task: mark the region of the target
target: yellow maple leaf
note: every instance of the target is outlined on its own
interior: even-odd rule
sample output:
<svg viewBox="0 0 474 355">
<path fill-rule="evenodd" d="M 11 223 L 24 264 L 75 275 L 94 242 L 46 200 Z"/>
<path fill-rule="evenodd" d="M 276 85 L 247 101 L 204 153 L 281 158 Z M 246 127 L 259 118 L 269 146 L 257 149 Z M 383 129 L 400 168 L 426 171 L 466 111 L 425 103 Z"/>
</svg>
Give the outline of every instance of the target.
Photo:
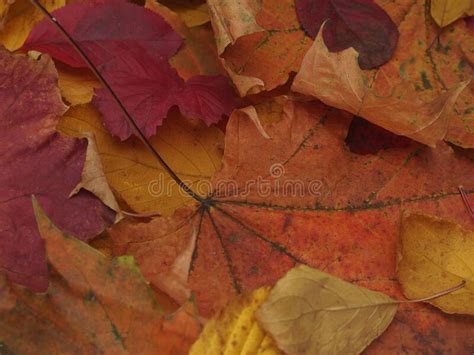
<svg viewBox="0 0 474 355">
<path fill-rule="evenodd" d="M 430 301 L 434 305 L 449 313 L 457 313 L 474 314 L 474 232 L 466 230 L 454 223 L 435 217 L 418 214 L 405 215 L 402 221 L 401 240 L 402 244 L 401 251 L 401 259 L 398 265 L 398 276 L 405 295 L 409 298 L 417 298 L 440 289 L 449 287 L 462 281 L 466 281 L 465 287 L 443 297 Z"/>
<path fill-rule="evenodd" d="M 99 112 L 89 104 L 74 106 L 67 112 L 58 126 L 58 130 L 70 135 L 82 137 L 86 131 L 94 134 L 106 178 L 113 191 L 118 195 L 118 200 L 123 202 L 135 212 L 142 213 L 156 211 L 163 215 L 169 215 L 178 208 L 184 206 L 190 199 L 157 163 L 142 144 L 133 138 L 125 142 L 121 142 L 110 135 L 102 125 Z M 208 182 L 215 172 L 219 169 L 222 156 L 223 133 L 215 127 L 208 127 L 200 121 L 191 121 L 174 112 L 165 120 L 163 125 L 158 130 L 157 135 L 150 139 L 151 143 L 182 179 L 192 188 L 202 195 L 206 195 L 210 187 Z"/>
</svg>

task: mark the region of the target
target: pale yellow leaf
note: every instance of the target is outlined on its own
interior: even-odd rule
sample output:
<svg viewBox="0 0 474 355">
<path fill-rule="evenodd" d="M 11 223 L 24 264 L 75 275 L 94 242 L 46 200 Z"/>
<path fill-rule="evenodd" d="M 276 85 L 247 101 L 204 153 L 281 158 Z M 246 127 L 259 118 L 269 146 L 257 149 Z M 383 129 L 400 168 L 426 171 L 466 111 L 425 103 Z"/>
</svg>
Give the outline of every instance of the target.
<svg viewBox="0 0 474 355">
<path fill-rule="evenodd" d="M 119 205 L 108 183 L 104 172 L 102 163 L 97 149 L 97 145 L 93 134 L 89 132 L 82 132 L 82 137 L 87 139 L 88 143 L 85 160 L 80 182 L 71 193 L 70 196 L 77 194 L 81 189 L 85 189 L 91 192 L 101 200 L 106 205 L 117 213 L 115 221 L 117 222 L 123 218 Z"/>
<path fill-rule="evenodd" d="M 9 7 L 8 15 L 3 28 L 0 32 L 0 44 L 2 44 L 11 51 L 17 50 L 22 46 L 35 24 L 40 21 L 43 17 L 39 10 L 38 11 L 29 0 L 17 0 Z M 41 2 L 46 9 L 51 12 L 63 6 L 65 6 L 66 2 L 65 0 L 41 0 Z"/>
<path fill-rule="evenodd" d="M 245 114 L 255 125 L 257 129 L 262 136 L 267 139 L 270 139 L 270 136 L 268 135 L 263 127 L 256 109 L 253 105 L 242 108 L 238 110 Z"/>
<path fill-rule="evenodd" d="M 260 9 L 261 5 L 260 1 L 256 0 L 208 0 L 208 4 L 217 45 L 218 53 L 222 54 L 227 46 L 234 43 L 239 37 L 258 32 L 263 31 L 263 29 L 257 22 L 255 17 Z"/>
<path fill-rule="evenodd" d="M 156 282 L 155 283 L 158 288 L 173 298 L 178 304 L 182 304 L 191 298 L 191 292 L 188 285 L 188 280 L 192 259 L 195 249 L 198 232 L 195 228 L 186 247 L 176 258 L 168 271 L 159 274 L 159 276 L 155 277 Z"/>
<path fill-rule="evenodd" d="M 361 352 L 376 338 L 382 334 L 391 322 L 397 310 L 397 302 L 384 294 L 360 287 L 318 270 L 302 265 L 291 270 L 275 285 L 269 296 L 256 313 L 257 318 L 265 329 L 272 335 L 280 349 L 290 354 L 357 354 Z"/>
<path fill-rule="evenodd" d="M 443 297 L 430 301 L 434 305 L 449 313 L 462 313 L 474 315 L 474 232 L 466 230 L 457 224 L 435 217 L 418 214 L 412 214 L 403 216 L 401 234 L 401 258 L 398 265 L 398 276 L 404 292 L 407 298 L 419 298 L 444 288 L 446 289 L 463 281 L 467 282 L 464 287 Z"/>
<path fill-rule="evenodd" d="M 272 338 L 266 334 L 256 320 L 254 314 L 256 310 L 265 300 L 269 293 L 269 288 L 261 288 L 256 290 L 251 294 L 242 295 L 231 303 L 214 318 L 207 323 L 199 338 L 193 345 L 190 351 L 190 355 L 218 355 L 222 354 L 229 355 L 252 355 L 256 354 L 263 355 L 275 355 L 282 354 L 276 346 Z"/>
<path fill-rule="evenodd" d="M 67 134 L 75 136 L 81 136 L 82 132 L 92 132 L 96 138 L 97 147 L 108 183 L 116 194 L 119 201 L 124 201 L 131 210 L 139 213 L 158 212 L 164 215 L 169 215 L 178 208 L 184 206 L 190 201 L 190 197 L 182 191 L 146 149 L 141 142 L 134 138 L 121 142 L 110 135 L 103 126 L 98 112 L 90 104 L 74 106 L 68 111 L 59 124 L 58 129 Z M 198 193 L 204 196 L 209 192 L 210 186 L 209 181 L 215 171 L 219 169 L 222 155 L 223 133 L 214 127 L 208 127 L 202 122 L 197 120 L 193 121 L 183 118 L 178 112 L 173 111 L 158 130 L 157 135 L 150 139 L 151 143 L 174 170 L 188 185 Z"/>
<path fill-rule="evenodd" d="M 238 74 L 232 70 L 229 65 L 226 64 L 225 60 L 222 59 L 222 63 L 227 72 L 229 76 L 232 80 L 236 87 L 241 97 L 249 95 L 256 94 L 265 90 L 265 83 L 260 79 L 256 77 L 241 75 Z"/>
<path fill-rule="evenodd" d="M 462 17 L 474 15 L 474 1 L 470 0 L 431 0 L 431 14 L 436 23 L 441 27 L 447 26 L 458 19 Z"/>
<path fill-rule="evenodd" d="M 261 8 L 261 2 L 257 0 L 208 0 L 209 11 L 216 41 L 217 49 L 220 56 L 227 47 L 235 43 L 241 37 L 255 33 L 265 31 L 257 22 L 255 17 Z M 265 84 L 260 78 L 252 76 L 243 75 L 233 70 L 223 59 L 222 61 L 224 66 L 239 92 L 242 97 L 251 94 L 255 94 L 264 90 Z"/>
</svg>

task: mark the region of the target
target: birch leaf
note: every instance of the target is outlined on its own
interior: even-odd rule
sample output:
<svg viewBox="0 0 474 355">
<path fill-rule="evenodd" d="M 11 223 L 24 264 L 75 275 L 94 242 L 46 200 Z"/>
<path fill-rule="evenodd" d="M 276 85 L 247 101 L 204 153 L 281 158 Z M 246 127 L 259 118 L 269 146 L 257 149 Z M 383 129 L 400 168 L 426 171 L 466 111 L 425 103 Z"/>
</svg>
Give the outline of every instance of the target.
<svg viewBox="0 0 474 355">
<path fill-rule="evenodd" d="M 256 313 L 257 318 L 268 332 L 273 335 L 279 348 L 289 354 L 356 354 L 362 352 L 368 344 L 383 333 L 393 319 L 397 310 L 397 305 L 394 300 L 384 294 L 356 286 L 324 272 L 302 265 L 291 270 L 275 286 L 267 299 Z"/>
</svg>

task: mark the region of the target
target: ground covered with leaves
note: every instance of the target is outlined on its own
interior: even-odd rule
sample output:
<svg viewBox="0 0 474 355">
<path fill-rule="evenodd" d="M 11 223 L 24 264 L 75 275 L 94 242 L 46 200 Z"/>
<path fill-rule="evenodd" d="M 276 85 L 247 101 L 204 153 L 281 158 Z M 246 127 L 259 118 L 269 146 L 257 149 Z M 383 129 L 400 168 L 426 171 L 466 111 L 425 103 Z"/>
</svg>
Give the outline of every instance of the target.
<svg viewBox="0 0 474 355">
<path fill-rule="evenodd" d="M 2 0 L 0 10 L 0 354 L 119 353 L 144 354 L 474 354 L 474 82 L 474 8 L 470 0 L 221 0 L 137 1 L 115 0 Z"/>
</svg>

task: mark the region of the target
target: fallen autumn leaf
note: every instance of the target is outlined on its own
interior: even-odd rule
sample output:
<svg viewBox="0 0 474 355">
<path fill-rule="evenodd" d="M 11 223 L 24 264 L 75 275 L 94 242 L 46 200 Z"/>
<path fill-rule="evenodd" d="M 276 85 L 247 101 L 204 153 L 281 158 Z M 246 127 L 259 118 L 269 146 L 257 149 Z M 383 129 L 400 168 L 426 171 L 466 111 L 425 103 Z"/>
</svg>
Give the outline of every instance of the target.
<svg viewBox="0 0 474 355">
<path fill-rule="evenodd" d="M 468 18 L 456 22 L 449 1 L 319 0 L 207 0 L 66 0 L 7 0 L 0 3 L 0 42 L 15 53 L 0 51 L 11 65 L 0 85 L 6 105 L 0 104 L 3 139 L 0 180 L 4 197 L 2 217 L 7 227 L 0 234 L 0 353 L 158 353 L 162 354 L 209 353 L 385 353 L 471 354 L 474 350 L 474 321 L 471 310 L 470 235 L 474 229 L 472 214 L 474 125 L 473 92 L 474 35 Z M 29 202 L 33 193 L 54 222 L 38 210 L 39 230 L 30 204 L 12 209 L 19 202 Z M 305 279 L 292 277 L 304 270 Z M 242 98 L 235 99 L 233 84 Z M 370 321 L 381 314 L 382 323 Z M 438 25 L 440 5 L 442 30 Z M 39 284 L 46 293 L 37 294 Z M 45 254 L 49 265 L 47 279 Z"/>
<path fill-rule="evenodd" d="M 7 344 L 9 351 L 25 353 L 117 353 L 134 353 L 151 354 L 159 352 L 169 353 L 173 351 L 184 352 L 189 348 L 200 328 L 200 324 L 189 315 L 180 320 L 184 328 L 175 333 L 165 329 L 165 324 L 172 321 L 164 319 L 162 312 L 151 290 L 136 266 L 132 257 L 108 258 L 86 244 L 68 236 L 55 227 L 44 213 L 35 199 L 33 204 L 40 233 L 46 244 L 46 251 L 51 274 L 51 280 L 46 294 L 35 294 L 24 288 L 9 284 L 4 277 L 0 277 L 0 339 Z M 190 322 L 195 322 L 194 334 L 190 328 L 186 329 Z"/>
<path fill-rule="evenodd" d="M 263 326 L 276 340 L 279 348 L 290 354 L 359 354 L 374 339 L 382 334 L 392 321 L 399 305 L 391 298 L 381 293 L 358 287 L 315 269 L 304 266 L 300 266 L 291 270 L 275 285 L 269 296 L 257 311 L 256 316 Z"/>
<path fill-rule="evenodd" d="M 31 206 L 31 194 L 35 194 L 55 223 L 69 233 L 83 240 L 89 240 L 105 229 L 114 219 L 114 213 L 87 191 L 80 191 L 73 198 L 68 196 L 80 182 L 86 154 L 87 142 L 58 134 L 55 130 L 55 126 L 66 109 L 56 85 L 57 75 L 53 62 L 46 56 L 37 61 L 26 56 L 10 54 L 6 49 L 0 49 L 0 99 L 2 103 L 0 118 L 2 122 L 1 141 L 1 157 L 2 173 L 0 177 L 1 212 L 0 223 L 0 264 L 12 279 L 37 291 L 45 291 L 47 284 L 47 273 L 43 245 L 38 232 Z"/>
<path fill-rule="evenodd" d="M 438 218 L 420 214 L 411 214 L 403 217 L 401 235 L 401 258 L 398 264 L 398 275 L 404 294 L 410 298 L 417 298 L 422 295 L 444 287 L 465 280 L 466 284 L 464 288 L 445 297 L 431 301 L 431 303 L 449 313 L 455 313 L 474 314 L 474 281 L 473 277 L 474 261 L 472 254 L 474 250 L 474 234 L 470 231 L 465 230 L 457 224 Z"/>
</svg>

